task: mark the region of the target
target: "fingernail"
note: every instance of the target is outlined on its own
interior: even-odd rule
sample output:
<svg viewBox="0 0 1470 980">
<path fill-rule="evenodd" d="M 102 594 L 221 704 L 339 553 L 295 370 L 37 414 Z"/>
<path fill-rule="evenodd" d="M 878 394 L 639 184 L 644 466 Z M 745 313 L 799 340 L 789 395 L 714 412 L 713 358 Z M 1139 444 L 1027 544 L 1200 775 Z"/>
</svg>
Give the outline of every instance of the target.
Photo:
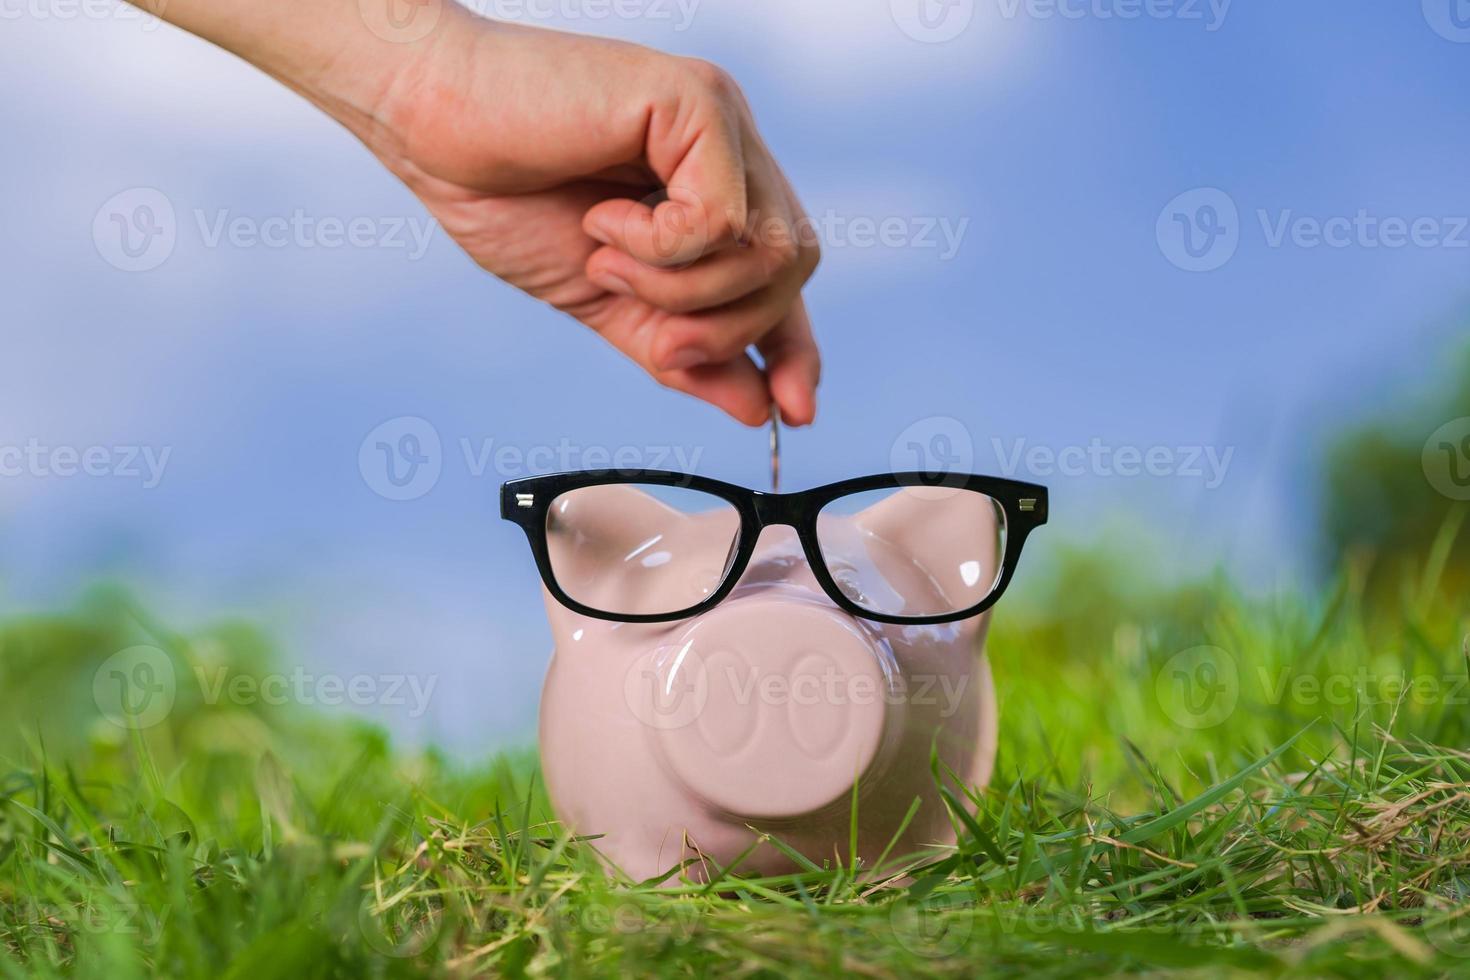
<svg viewBox="0 0 1470 980">
<path fill-rule="evenodd" d="M 665 370 L 685 370 L 708 363 L 709 357 L 707 353 L 696 348 L 687 348 L 677 352 L 667 359 L 665 366 Z"/>
<path fill-rule="evenodd" d="M 621 277 L 608 272 L 601 272 L 596 275 L 596 283 L 607 291 L 615 294 L 627 296 L 633 294 L 634 290 L 630 283 Z"/>
</svg>

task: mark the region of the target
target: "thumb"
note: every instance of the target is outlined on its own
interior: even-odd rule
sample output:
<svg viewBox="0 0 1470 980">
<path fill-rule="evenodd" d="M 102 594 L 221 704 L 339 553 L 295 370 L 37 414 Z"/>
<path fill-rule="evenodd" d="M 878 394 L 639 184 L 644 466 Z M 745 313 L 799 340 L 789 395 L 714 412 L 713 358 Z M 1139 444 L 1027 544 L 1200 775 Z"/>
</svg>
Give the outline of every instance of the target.
<svg viewBox="0 0 1470 980">
<path fill-rule="evenodd" d="M 722 70 L 703 61 L 686 60 L 674 98 L 652 108 L 646 133 L 645 152 L 650 168 L 666 189 L 666 198 L 653 206 L 621 200 L 603 202 L 589 210 L 583 224 L 589 235 L 650 265 L 665 267 L 688 264 L 705 255 L 736 243 L 744 237 L 749 216 L 747 180 L 742 131 L 743 101 L 733 81 Z"/>
</svg>

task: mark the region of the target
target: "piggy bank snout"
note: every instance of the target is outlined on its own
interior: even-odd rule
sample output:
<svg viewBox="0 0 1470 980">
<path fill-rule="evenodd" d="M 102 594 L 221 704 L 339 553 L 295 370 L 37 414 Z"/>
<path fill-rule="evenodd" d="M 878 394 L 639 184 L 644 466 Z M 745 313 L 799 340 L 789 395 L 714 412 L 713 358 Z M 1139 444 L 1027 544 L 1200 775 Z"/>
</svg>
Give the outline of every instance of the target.
<svg viewBox="0 0 1470 980">
<path fill-rule="evenodd" d="M 892 697 L 897 669 L 887 645 L 867 626 L 836 609 L 792 594 L 765 593 L 727 602 L 690 625 L 671 646 L 659 672 L 660 690 L 684 692 L 679 724 L 660 726 L 653 735 L 662 765 L 682 788 L 716 811 L 741 819 L 791 819 L 847 803 L 855 781 L 878 767 L 897 727 L 899 706 Z"/>
</svg>

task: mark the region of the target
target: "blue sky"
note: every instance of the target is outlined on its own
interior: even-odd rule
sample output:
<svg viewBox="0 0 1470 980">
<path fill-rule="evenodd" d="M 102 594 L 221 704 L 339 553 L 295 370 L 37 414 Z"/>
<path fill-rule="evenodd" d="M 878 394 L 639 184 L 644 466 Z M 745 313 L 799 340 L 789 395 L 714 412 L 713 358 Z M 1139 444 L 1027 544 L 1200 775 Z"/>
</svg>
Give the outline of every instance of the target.
<svg viewBox="0 0 1470 980">
<path fill-rule="evenodd" d="M 913 444 L 981 471 L 1037 479 L 1052 486 L 1052 525 L 1027 548 L 1038 566 L 1055 545 L 1151 525 L 1160 573 L 1224 565 L 1262 585 L 1300 579 L 1310 545 L 1313 462 L 1326 432 L 1398 408 L 1407 390 L 1432 380 L 1464 310 L 1470 216 L 1470 12 L 1444 0 L 1394 4 L 1190 2 L 955 0 L 917 21 L 911 2 L 641 1 L 641 19 L 593 18 L 575 2 L 503 3 L 495 12 L 560 11 L 538 22 L 624 37 L 721 62 L 743 83 L 764 133 L 826 237 L 825 261 L 808 294 L 826 365 L 818 425 L 787 438 L 786 483 L 803 487 L 914 462 Z M 183 623 L 240 613 L 276 631 L 286 662 L 317 670 L 391 672 L 408 663 L 441 679 L 428 715 L 376 712 L 396 730 L 470 749 L 529 739 L 549 644 L 534 571 L 519 532 L 496 519 L 495 488 L 534 462 L 582 464 L 602 450 L 758 486 L 765 477 L 764 436 L 655 385 L 585 330 L 483 275 L 437 230 L 419 252 L 406 228 L 426 229 L 424 211 L 358 145 L 285 89 L 198 40 L 101 6 L 85 17 L 60 0 L 6 6 L 0 74 L 5 83 L 3 172 L 6 381 L 0 388 L 0 445 L 40 457 L 0 476 L 0 593 L 9 609 L 64 604 L 90 581 L 122 577 Z M 390 500 L 359 454 L 370 431 L 404 417 L 424 420 L 440 443 L 433 487 L 409 500 Z M 157 196 L 172 209 L 173 247 L 155 269 L 128 272 L 109 219 Z M 325 247 L 321 222 L 367 220 L 369 246 Z M 245 229 L 283 231 L 282 247 L 214 232 L 241 218 Z M 1119 475 L 1117 462 L 1153 451 L 1155 475 Z M 150 487 L 145 450 L 167 461 Z"/>
</svg>

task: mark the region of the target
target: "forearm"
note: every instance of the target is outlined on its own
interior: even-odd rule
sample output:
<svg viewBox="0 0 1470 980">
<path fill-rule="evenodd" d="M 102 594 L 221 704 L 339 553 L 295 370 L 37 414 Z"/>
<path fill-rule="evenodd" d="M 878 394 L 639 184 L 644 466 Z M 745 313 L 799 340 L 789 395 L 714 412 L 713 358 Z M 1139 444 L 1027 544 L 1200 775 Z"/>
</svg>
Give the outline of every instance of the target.
<svg viewBox="0 0 1470 980">
<path fill-rule="evenodd" d="M 238 55 L 313 102 L 373 147 L 392 140 L 383 114 L 396 86 L 404 84 L 434 45 L 440 44 L 462 18 L 471 16 L 451 0 L 368 0 L 176 0 L 148 6 L 166 21 Z"/>
<path fill-rule="evenodd" d="M 241 57 L 307 98 L 351 130 L 423 203 L 440 224 L 482 268 L 581 320 L 668 386 L 694 394 L 752 425 L 766 420 L 773 398 L 794 425 L 811 422 L 820 363 L 800 293 L 817 262 L 816 242 L 745 237 L 752 214 L 790 230 L 801 226 L 801 205 L 761 139 L 735 81 L 712 65 L 631 44 L 483 19 L 450 0 L 165 0 L 159 11 L 168 21 Z M 746 351 L 753 345 L 764 357 L 764 375 Z"/>
</svg>

